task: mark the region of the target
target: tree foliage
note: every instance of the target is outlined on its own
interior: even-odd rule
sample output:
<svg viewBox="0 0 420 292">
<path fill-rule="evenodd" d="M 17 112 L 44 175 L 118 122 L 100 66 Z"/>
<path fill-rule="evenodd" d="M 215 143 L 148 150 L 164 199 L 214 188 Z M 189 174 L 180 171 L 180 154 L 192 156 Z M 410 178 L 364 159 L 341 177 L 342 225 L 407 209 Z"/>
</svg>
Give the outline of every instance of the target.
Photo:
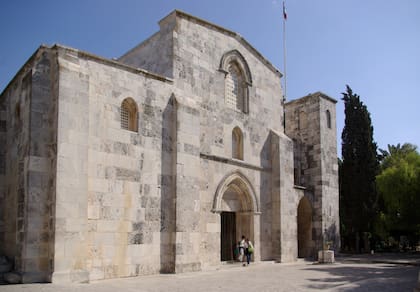
<svg viewBox="0 0 420 292">
<path fill-rule="evenodd" d="M 377 212 L 377 197 L 375 180 L 379 166 L 377 152 L 377 146 L 373 139 L 373 128 L 371 123 L 370 114 L 358 95 L 354 93 L 348 85 L 345 93 L 342 93 L 345 107 L 345 125 L 342 134 L 342 163 L 340 169 L 340 217 L 342 229 L 343 240 L 343 244 L 354 250 L 360 250 L 359 245 L 359 238 L 361 238 L 363 233 L 372 232 L 374 220 Z"/>
<path fill-rule="evenodd" d="M 408 237 L 412 244 L 416 244 L 420 237 L 420 155 L 416 150 L 416 146 L 408 143 L 401 145 L 388 145 L 388 151 L 380 150 L 382 154 L 383 158 L 381 162 L 381 171 L 377 178 L 377 187 L 383 201 L 382 220 L 388 233 L 396 237 L 403 235 Z"/>
</svg>

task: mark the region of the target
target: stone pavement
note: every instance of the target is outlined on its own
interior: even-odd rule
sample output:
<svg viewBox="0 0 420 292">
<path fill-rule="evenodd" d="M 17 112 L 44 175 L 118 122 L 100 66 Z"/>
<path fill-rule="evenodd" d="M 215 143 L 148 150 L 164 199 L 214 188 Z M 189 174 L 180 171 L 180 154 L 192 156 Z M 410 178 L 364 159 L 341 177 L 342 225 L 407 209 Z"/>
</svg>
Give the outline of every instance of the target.
<svg viewBox="0 0 420 292">
<path fill-rule="evenodd" d="M 72 284 L 68 285 L 46 284 L 4 285 L 0 287 L 0 292 L 54 292 L 117 292 L 121 291 L 128 292 L 140 292 L 181 291 L 185 292 L 194 291 L 255 291 L 259 292 L 272 291 L 315 291 L 319 290 L 328 291 L 412 291 L 416 286 L 419 266 L 408 265 L 379 263 L 351 263 L 319 264 L 301 261 L 291 264 L 278 264 L 270 262 L 264 262 L 244 267 L 237 264 L 223 265 L 217 269 L 200 272 L 179 274 L 144 276 L 133 278 L 107 280 L 95 282 L 88 284 Z"/>
</svg>

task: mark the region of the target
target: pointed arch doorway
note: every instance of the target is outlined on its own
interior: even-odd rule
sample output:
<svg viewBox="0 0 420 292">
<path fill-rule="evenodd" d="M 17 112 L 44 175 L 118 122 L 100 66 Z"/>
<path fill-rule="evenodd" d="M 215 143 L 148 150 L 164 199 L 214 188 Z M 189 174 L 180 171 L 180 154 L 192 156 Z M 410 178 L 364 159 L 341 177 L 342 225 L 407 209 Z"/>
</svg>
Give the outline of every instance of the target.
<svg viewBox="0 0 420 292">
<path fill-rule="evenodd" d="M 297 214 L 298 214 L 297 218 L 298 236 L 298 258 L 307 258 L 312 256 L 312 210 L 311 205 L 309 201 L 305 196 L 300 201 L 298 207 Z"/>
<path fill-rule="evenodd" d="M 220 261 L 230 261 L 235 260 L 234 248 L 242 235 L 249 238 L 254 244 L 254 246 L 259 246 L 259 239 L 255 235 L 257 230 L 259 230 L 259 220 L 255 217 L 259 215 L 259 207 L 254 190 L 248 179 L 244 175 L 237 171 L 225 177 L 219 185 L 213 203 L 213 212 L 220 213 Z"/>
</svg>

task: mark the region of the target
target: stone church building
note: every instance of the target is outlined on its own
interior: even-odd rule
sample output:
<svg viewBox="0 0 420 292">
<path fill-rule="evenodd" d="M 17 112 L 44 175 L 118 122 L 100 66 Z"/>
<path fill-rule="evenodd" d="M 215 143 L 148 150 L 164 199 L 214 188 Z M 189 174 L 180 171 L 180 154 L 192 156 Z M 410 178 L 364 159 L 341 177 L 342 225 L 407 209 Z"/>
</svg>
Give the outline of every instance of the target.
<svg viewBox="0 0 420 292">
<path fill-rule="evenodd" d="M 233 248 L 242 235 L 250 238 L 255 247 L 254 261 L 292 262 L 301 257 L 316 258 L 317 253 L 327 242 L 335 249 L 339 249 L 338 179 L 335 100 L 320 92 L 287 102 L 283 98 L 280 72 L 239 34 L 180 11 L 174 11 L 159 22 L 160 30 L 149 38 L 117 59 L 108 59 L 62 45 L 40 46 L 0 95 L 0 254 L 14 262 L 13 272 L 23 283 L 37 281 L 76 282 L 159 273 L 178 273 L 201 270 L 234 261 Z"/>
</svg>

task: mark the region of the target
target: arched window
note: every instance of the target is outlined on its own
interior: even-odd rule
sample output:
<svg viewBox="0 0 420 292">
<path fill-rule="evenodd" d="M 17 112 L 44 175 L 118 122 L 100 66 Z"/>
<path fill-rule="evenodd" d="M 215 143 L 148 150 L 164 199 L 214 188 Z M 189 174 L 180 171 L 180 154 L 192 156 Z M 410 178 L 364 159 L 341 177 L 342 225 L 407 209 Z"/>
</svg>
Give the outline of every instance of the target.
<svg viewBox="0 0 420 292">
<path fill-rule="evenodd" d="M 226 104 L 231 108 L 236 109 L 240 111 L 244 111 L 244 83 L 243 78 L 241 72 L 239 68 L 235 63 L 231 63 L 228 68 L 228 72 L 226 76 L 225 83 L 225 94 Z"/>
<path fill-rule="evenodd" d="M 327 127 L 330 128 L 331 128 L 331 115 L 329 110 L 326 110 Z"/>
<path fill-rule="evenodd" d="M 243 160 L 243 136 L 242 132 L 239 127 L 235 127 L 232 132 L 232 158 Z"/>
<path fill-rule="evenodd" d="M 237 50 L 233 50 L 225 53 L 222 57 L 219 70 L 225 74 L 225 102 L 228 107 L 248 114 L 249 98 L 249 92 L 248 87 L 252 86 L 252 80 L 249 68 L 247 63 L 243 56 Z"/>
<path fill-rule="evenodd" d="M 127 98 L 125 99 L 124 99 L 121 105 L 121 111 L 120 109 L 121 115 L 121 128 L 123 129 L 132 131 L 137 132 L 138 130 L 138 112 L 137 105 L 133 99 L 131 98 Z"/>
</svg>

